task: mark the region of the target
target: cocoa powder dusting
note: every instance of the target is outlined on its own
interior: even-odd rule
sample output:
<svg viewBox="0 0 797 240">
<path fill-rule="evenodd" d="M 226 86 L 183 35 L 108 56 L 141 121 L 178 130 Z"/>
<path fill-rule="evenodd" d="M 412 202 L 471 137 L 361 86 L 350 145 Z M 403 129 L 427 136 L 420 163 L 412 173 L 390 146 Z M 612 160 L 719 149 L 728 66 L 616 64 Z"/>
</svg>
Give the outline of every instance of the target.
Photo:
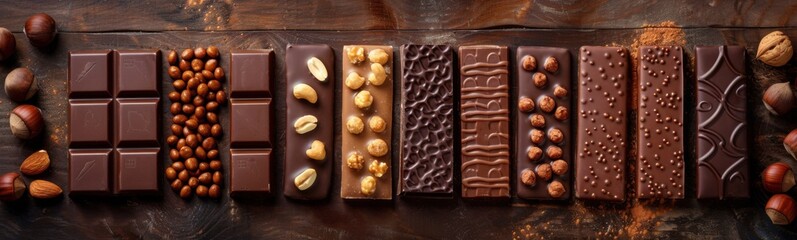
<svg viewBox="0 0 797 240">
<path fill-rule="evenodd" d="M 638 49 L 642 46 L 667 45 L 671 45 L 686 46 L 685 32 L 673 21 L 665 21 L 657 24 L 646 24 L 642 26 L 642 33 L 635 38 L 629 47 L 630 55 L 632 58 L 632 74 L 633 86 L 636 86 L 639 80 L 638 73 L 639 60 L 638 59 Z M 638 98 L 637 94 L 634 92 L 632 99 L 632 108 L 636 110 Z"/>
</svg>

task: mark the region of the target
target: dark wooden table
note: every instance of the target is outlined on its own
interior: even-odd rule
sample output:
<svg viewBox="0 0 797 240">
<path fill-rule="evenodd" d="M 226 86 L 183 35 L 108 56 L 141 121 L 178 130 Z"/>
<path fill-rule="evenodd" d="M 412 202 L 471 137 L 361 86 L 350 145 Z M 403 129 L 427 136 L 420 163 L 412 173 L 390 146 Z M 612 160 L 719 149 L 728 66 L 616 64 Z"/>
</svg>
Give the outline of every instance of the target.
<svg viewBox="0 0 797 240">
<path fill-rule="evenodd" d="M 67 51 L 82 49 L 127 49 L 152 48 L 164 51 L 215 44 L 225 53 L 232 49 L 273 48 L 277 56 L 276 75 L 277 86 L 284 86 L 284 52 L 286 44 L 325 43 L 335 48 L 337 60 L 344 44 L 388 44 L 396 47 L 408 43 L 463 45 L 478 44 L 508 45 L 512 50 L 521 45 L 557 46 L 569 48 L 574 55 L 581 45 L 613 45 L 630 46 L 645 30 L 641 26 L 671 20 L 683 31 L 688 56 L 693 57 L 694 45 L 740 44 L 747 47 L 749 56 L 754 56 L 759 39 L 772 30 L 783 30 L 797 41 L 797 1 L 729 1 L 709 0 L 636 1 L 550 0 L 526 1 L 324 1 L 317 3 L 298 1 L 231 1 L 189 0 L 181 2 L 143 0 L 126 2 L 106 1 L 0 1 L 0 25 L 14 31 L 18 45 L 16 57 L 1 64 L 0 79 L 16 66 L 29 67 L 41 81 L 41 91 L 32 102 L 43 109 L 47 128 L 42 137 L 31 141 L 19 141 L 10 134 L 7 114 L 16 104 L 0 93 L 0 172 L 15 171 L 26 155 L 43 148 L 51 152 L 52 168 L 41 177 L 67 188 Z M 0 203 L 0 238 L 10 239 L 133 238 L 266 238 L 289 239 L 427 238 L 505 239 L 512 238 L 691 238 L 710 239 L 797 238 L 797 223 L 782 228 L 771 224 L 762 209 L 769 195 L 760 190 L 760 182 L 755 180 L 750 200 L 725 202 L 697 201 L 694 197 L 695 152 L 691 149 L 687 159 L 687 199 L 680 201 L 642 202 L 632 201 L 616 205 L 596 204 L 573 200 L 563 203 L 532 202 L 517 200 L 499 203 L 466 202 L 460 199 L 431 201 L 398 199 L 377 204 L 344 202 L 339 197 L 339 169 L 335 172 L 331 196 L 328 200 L 315 203 L 293 202 L 282 197 L 281 178 L 283 151 L 280 147 L 275 149 L 276 197 L 264 200 L 233 200 L 225 193 L 221 200 L 182 200 L 162 182 L 163 197 L 74 199 L 67 197 L 39 202 L 28 197 L 14 203 Z M 752 178 L 758 179 L 759 173 L 769 162 L 783 161 L 797 168 L 797 163 L 782 147 L 781 140 L 786 133 L 797 126 L 797 112 L 777 118 L 767 112 L 760 101 L 762 92 L 773 83 L 793 80 L 797 74 L 797 60 L 778 68 L 769 67 L 750 57 L 747 62 L 750 75 L 750 109 Z M 21 30 L 26 17 L 36 12 L 46 12 L 55 18 L 60 32 L 52 50 L 40 51 L 29 44 Z M 277 116 L 285 116 L 285 92 L 278 91 L 275 97 Z M 222 108 L 222 123 L 226 130 L 229 126 L 228 108 Z M 694 67 L 688 68 L 690 82 L 694 81 Z M 171 85 L 164 70 L 164 90 Z M 284 141 L 284 130 L 278 130 L 277 140 Z M 219 144 L 223 151 L 229 149 L 226 139 Z M 285 120 L 279 120 L 277 129 L 285 129 Z M 230 159 L 225 153 L 221 159 L 227 167 Z M 693 95 L 686 98 L 686 104 L 695 104 Z M 694 117 L 693 108 L 686 108 L 688 117 Z M 398 140 L 394 136 L 392 149 L 398 149 Z M 684 132 L 694 137 L 694 126 Z M 227 54 L 220 61 L 228 68 Z M 392 168 L 397 177 L 397 159 Z M 341 75 L 339 64 L 334 74 Z"/>
</svg>

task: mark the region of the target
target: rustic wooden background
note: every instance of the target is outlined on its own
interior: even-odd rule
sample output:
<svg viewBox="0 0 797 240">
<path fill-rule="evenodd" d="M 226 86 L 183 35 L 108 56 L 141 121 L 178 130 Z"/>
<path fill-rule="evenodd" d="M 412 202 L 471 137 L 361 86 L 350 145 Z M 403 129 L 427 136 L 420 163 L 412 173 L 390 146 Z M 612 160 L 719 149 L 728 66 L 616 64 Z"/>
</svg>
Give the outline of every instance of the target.
<svg viewBox="0 0 797 240">
<path fill-rule="evenodd" d="M 463 45 L 478 44 L 509 45 L 513 56 L 516 46 L 529 45 L 567 47 L 573 55 L 581 45 L 630 45 L 643 30 L 640 26 L 670 20 L 682 27 L 685 35 L 687 54 L 692 57 L 694 45 L 740 44 L 747 47 L 749 55 L 754 55 L 759 39 L 772 30 L 780 29 L 797 41 L 797 1 L 729 1 L 712 0 L 632 1 L 628 0 L 442 1 L 236 1 L 189 0 L 185 1 L 5 1 L 0 1 L 0 25 L 13 31 L 17 39 L 17 56 L 1 64 L 0 79 L 16 66 L 28 66 L 41 82 L 42 89 L 32 102 L 43 109 L 47 128 L 41 139 L 24 142 L 12 137 L 8 125 L 8 112 L 17 105 L 0 92 L 0 172 L 15 171 L 25 156 L 41 148 L 49 150 L 53 162 L 51 170 L 40 177 L 67 188 L 67 59 L 69 50 L 154 48 L 165 51 L 213 44 L 222 48 L 222 65 L 228 68 L 228 50 L 239 48 L 273 48 L 276 54 L 277 86 L 284 86 L 284 49 L 287 44 L 326 43 L 334 48 L 339 60 L 343 44 L 388 44 L 396 47 L 408 43 Z M 460 199 L 431 201 L 398 199 L 381 203 L 349 203 L 339 199 L 339 170 L 335 174 L 330 200 L 314 203 L 292 202 L 281 195 L 282 149 L 276 148 L 275 197 L 261 200 L 232 200 L 226 195 L 219 201 L 195 199 L 183 202 L 163 181 L 163 196 L 152 198 L 59 199 L 39 201 L 27 197 L 15 203 L 0 203 L 0 239 L 36 238 L 81 239 L 90 238 L 217 238 L 336 239 L 369 238 L 435 238 L 503 239 L 514 238 L 689 238 L 714 239 L 797 238 L 797 223 L 784 227 L 772 226 L 762 209 L 768 197 L 755 182 L 750 200 L 726 202 L 697 201 L 691 184 L 686 200 L 674 202 L 631 202 L 615 205 L 603 205 L 572 200 L 562 203 L 517 201 L 496 203 L 465 202 Z M 779 68 L 769 67 L 748 57 L 751 86 L 749 118 L 752 122 L 752 178 L 757 179 L 765 164 L 781 161 L 797 166 L 781 145 L 782 136 L 797 126 L 797 113 L 775 118 L 767 113 L 760 101 L 762 92 L 773 83 L 793 80 L 797 74 L 797 60 Z M 42 51 L 32 47 L 21 32 L 25 18 L 36 12 L 46 12 L 55 18 L 60 32 L 52 49 Z M 285 116 L 284 92 L 276 92 L 277 116 Z M 221 115 L 224 128 L 229 128 L 228 108 L 224 108 Z M 694 179 L 694 155 L 692 151 L 687 176 Z M 164 70 L 163 87 L 167 90 L 170 84 Z M 219 144 L 222 150 L 229 149 L 226 139 Z M 276 126 L 281 130 L 287 124 L 281 119 Z M 392 149 L 398 149 L 397 140 L 394 136 Z M 285 140 L 278 130 L 276 140 Z M 694 134 L 694 127 L 684 132 Z M 338 64 L 335 75 L 341 76 Z M 394 160 L 394 177 L 398 162 Z M 222 161 L 228 166 L 228 155 Z"/>
</svg>

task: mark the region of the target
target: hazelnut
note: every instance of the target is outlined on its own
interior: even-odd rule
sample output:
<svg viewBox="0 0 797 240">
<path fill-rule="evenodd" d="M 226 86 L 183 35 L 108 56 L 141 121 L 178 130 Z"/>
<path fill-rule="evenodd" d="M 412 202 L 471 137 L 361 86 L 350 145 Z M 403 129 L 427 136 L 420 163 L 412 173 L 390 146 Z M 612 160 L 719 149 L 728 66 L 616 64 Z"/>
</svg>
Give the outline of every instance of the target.
<svg viewBox="0 0 797 240">
<path fill-rule="evenodd" d="M 536 184 L 536 176 L 534 172 L 530 169 L 524 169 L 521 173 L 521 182 L 525 185 L 532 187 Z"/>
<path fill-rule="evenodd" d="M 215 46 L 209 46 L 206 51 L 207 57 L 211 58 L 215 58 L 219 57 L 219 49 Z"/>
<path fill-rule="evenodd" d="M 522 60 L 522 68 L 527 71 L 533 71 L 536 69 L 537 65 L 536 58 L 530 55 L 526 55 Z"/>
<path fill-rule="evenodd" d="M 791 197 L 785 194 L 774 194 L 768 201 L 765 208 L 765 212 L 771 220 L 773 224 L 780 225 L 789 225 L 794 219 L 797 214 L 797 208 L 794 201 Z"/>
<path fill-rule="evenodd" d="M 552 170 L 551 165 L 547 163 L 539 164 L 536 168 L 536 173 L 540 180 L 547 181 L 551 179 L 552 175 Z"/>
<path fill-rule="evenodd" d="M 209 187 L 208 192 L 208 196 L 211 198 L 219 198 L 221 194 L 221 192 L 220 188 L 217 184 L 213 184 Z"/>
<path fill-rule="evenodd" d="M 381 65 L 385 65 L 388 61 L 389 55 L 382 49 L 373 49 L 375 50 L 371 50 L 368 54 L 369 61 L 373 62 L 371 63 L 376 63 Z M 372 67 L 373 69 L 373 64 Z"/>
<path fill-rule="evenodd" d="M 764 189 L 771 193 L 782 193 L 786 192 L 790 189 L 795 185 L 795 178 L 792 170 L 790 166 L 784 163 L 780 162 L 776 162 L 766 167 L 762 174 L 762 182 Z"/>
<path fill-rule="evenodd" d="M 42 131 L 44 127 L 44 122 L 41 114 L 41 110 L 33 105 L 24 104 L 18 106 L 12 110 L 9 121 L 11 130 L 14 136 L 21 139 L 31 139 L 39 135 Z"/>
<path fill-rule="evenodd" d="M 386 142 L 384 140 L 380 139 L 373 139 L 375 140 L 370 140 L 367 145 L 367 149 L 370 155 L 377 157 L 385 156 L 388 152 L 388 146 Z"/>
<path fill-rule="evenodd" d="M 5 91 L 9 98 L 14 101 L 19 102 L 28 100 L 36 94 L 39 87 L 38 86 L 36 79 L 34 75 L 29 69 L 24 67 L 20 67 L 15 69 L 8 74 L 5 80 Z"/>
<path fill-rule="evenodd" d="M 182 60 L 185 60 L 186 62 L 192 60 L 194 57 L 193 53 L 194 53 L 192 49 L 188 48 L 187 48 L 183 50 L 180 55 Z"/>
<path fill-rule="evenodd" d="M 360 154 L 355 152 L 351 152 L 353 153 L 350 153 L 346 160 L 346 164 L 349 168 L 357 170 L 362 169 L 364 162 L 364 157 Z"/>
<path fill-rule="evenodd" d="M 538 72 L 536 73 L 534 73 L 532 77 L 534 85 L 539 88 L 542 88 L 546 86 L 547 84 L 547 77 L 544 73 Z"/>
<path fill-rule="evenodd" d="M 546 150 L 546 155 L 551 159 L 558 159 L 562 158 L 563 153 L 561 148 L 557 146 L 548 146 Z"/>
<path fill-rule="evenodd" d="M 773 114 L 777 116 L 783 115 L 787 113 L 794 108 L 796 102 L 795 97 L 792 91 L 791 87 L 787 81 L 782 83 L 777 83 L 770 86 L 765 92 L 763 96 L 763 102 L 767 110 Z"/>
<path fill-rule="evenodd" d="M 797 160 L 797 155 L 794 154 L 797 153 L 797 129 L 793 129 L 790 133 L 786 135 L 783 141 L 783 144 L 788 153 L 790 153 L 793 158 Z"/>
<path fill-rule="evenodd" d="M 569 114 L 567 108 L 563 106 L 558 106 L 554 114 L 555 119 L 562 121 L 567 119 L 569 116 Z"/>
<path fill-rule="evenodd" d="M 206 57 L 206 53 L 207 53 L 206 49 L 201 47 L 198 47 L 194 49 L 194 56 L 199 59 L 204 59 Z"/>
<path fill-rule="evenodd" d="M 354 72 L 350 72 L 345 81 L 345 85 L 350 88 L 350 89 L 355 90 L 359 89 L 365 82 L 365 78 L 361 77 L 358 73 Z"/>
<path fill-rule="evenodd" d="M 346 127 L 348 131 L 348 132 L 354 134 L 358 134 L 362 132 L 364 128 L 364 124 L 361 118 L 355 116 L 351 116 L 347 118 Z"/>
<path fill-rule="evenodd" d="M 374 176 L 378 178 L 382 177 L 387 171 L 388 169 L 388 165 L 384 162 L 380 162 L 377 160 L 373 160 L 369 166 L 368 169 L 370 173 Z"/>
<path fill-rule="evenodd" d="M 566 161 L 559 159 L 560 160 L 553 161 L 551 164 L 552 167 L 552 171 L 557 175 L 562 176 L 567 173 L 568 169 L 568 165 Z"/>
<path fill-rule="evenodd" d="M 567 96 L 568 91 L 564 88 L 560 86 L 556 86 L 554 89 L 554 96 L 559 97 L 557 98 L 562 98 Z"/>
<path fill-rule="evenodd" d="M 548 130 L 548 139 L 552 142 L 557 143 L 557 144 L 562 142 L 564 137 L 562 132 L 560 129 L 556 128 L 550 128 L 552 129 Z"/>
<path fill-rule="evenodd" d="M 355 94 L 354 102 L 357 107 L 361 109 L 366 109 L 370 107 L 373 101 L 373 97 L 369 91 L 365 90 L 359 92 Z"/>
<path fill-rule="evenodd" d="M 183 184 L 181 180 L 177 179 L 173 180 L 172 181 L 171 186 L 172 190 L 177 191 L 179 191 L 183 186 Z"/>
<path fill-rule="evenodd" d="M 57 33 L 56 24 L 55 20 L 50 16 L 44 13 L 37 13 L 29 17 L 25 23 L 23 31 L 32 45 L 39 48 L 44 48 L 48 46 L 54 39 Z"/>
<path fill-rule="evenodd" d="M 180 69 L 176 66 L 170 66 L 167 71 L 169 76 L 173 79 L 176 80 L 176 79 L 180 79 L 182 78 L 182 74 Z"/>
<path fill-rule="evenodd" d="M 365 176 L 361 181 L 361 193 L 365 195 L 371 195 L 375 192 L 376 188 L 376 180 L 374 177 L 370 176 Z"/>
<path fill-rule="evenodd" d="M 545 133 L 541 130 L 536 129 L 532 129 L 529 134 L 531 142 L 538 145 L 542 144 L 545 139 Z"/>
<path fill-rule="evenodd" d="M 207 197 L 208 193 L 208 189 L 207 186 L 202 185 L 198 185 L 195 191 L 197 196 L 200 197 Z"/>
<path fill-rule="evenodd" d="M 179 197 L 186 199 L 190 197 L 191 197 L 192 192 L 191 191 L 191 187 L 187 185 L 184 185 L 180 191 L 179 195 L 181 196 Z"/>
<path fill-rule="evenodd" d="M 538 160 L 541 159 L 543 152 L 541 151 L 543 150 L 538 147 L 530 147 L 527 152 L 527 156 L 529 160 L 533 162 Z"/>
<path fill-rule="evenodd" d="M 177 65 L 177 61 L 179 57 L 178 56 L 176 51 L 172 50 L 167 54 L 167 62 L 168 62 L 170 66 L 175 66 Z"/>
<path fill-rule="evenodd" d="M 0 176 L 0 201 L 14 201 L 20 199 L 24 194 L 26 190 L 26 186 L 24 181 L 17 172 L 10 172 Z"/>
<path fill-rule="evenodd" d="M 763 38 L 761 40 L 758 47 L 756 58 L 771 66 L 777 67 L 785 65 L 791 58 L 793 54 L 793 48 L 789 37 L 780 31 L 775 31 L 768 34 Z"/>
<path fill-rule="evenodd" d="M 554 57 L 547 57 L 544 64 L 544 69 L 548 72 L 553 73 L 557 72 L 559 68 L 559 64 L 557 59 Z"/>
<path fill-rule="evenodd" d="M 536 128 L 541 128 L 545 126 L 545 117 L 539 114 L 532 114 L 529 118 L 532 126 Z"/>
<path fill-rule="evenodd" d="M 346 49 L 346 54 L 351 64 L 357 64 L 365 60 L 365 53 L 363 48 L 361 47 L 351 46 Z"/>
<path fill-rule="evenodd" d="M 541 111 L 548 113 L 552 112 L 554 109 L 556 105 L 555 101 L 551 97 L 547 96 L 541 96 L 538 100 L 538 105 Z"/>
<path fill-rule="evenodd" d="M 368 80 L 372 85 L 377 86 L 383 85 L 387 77 L 387 73 L 382 65 L 377 63 L 373 63 L 372 65 L 371 63 L 371 72 L 368 77 Z"/>
<path fill-rule="evenodd" d="M 529 98 L 525 97 L 521 97 L 518 102 L 518 107 L 519 111 L 526 113 L 528 113 L 534 110 L 535 105 L 533 101 Z"/>
<path fill-rule="evenodd" d="M 374 116 L 369 119 L 369 126 L 372 131 L 376 133 L 382 133 L 386 128 L 386 121 L 382 118 L 378 116 Z"/>
<path fill-rule="evenodd" d="M 558 181 L 552 181 L 548 186 L 548 192 L 551 197 L 555 198 L 559 198 L 563 196 L 565 192 L 565 189 L 562 183 Z"/>
<path fill-rule="evenodd" d="M 16 49 L 16 41 L 14 35 L 8 29 L 0 27 L 0 61 L 7 59 L 15 53 Z"/>
</svg>

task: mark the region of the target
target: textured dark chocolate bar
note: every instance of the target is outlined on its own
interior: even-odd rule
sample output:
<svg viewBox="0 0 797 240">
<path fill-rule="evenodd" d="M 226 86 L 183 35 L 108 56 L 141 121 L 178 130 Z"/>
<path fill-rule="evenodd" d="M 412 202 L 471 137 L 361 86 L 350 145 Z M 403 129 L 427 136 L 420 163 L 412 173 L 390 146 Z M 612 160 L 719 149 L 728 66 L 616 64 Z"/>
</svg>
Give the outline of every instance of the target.
<svg viewBox="0 0 797 240">
<path fill-rule="evenodd" d="M 581 199 L 615 201 L 624 201 L 625 197 L 626 170 L 627 132 L 628 120 L 627 106 L 630 93 L 626 90 L 631 80 L 627 77 L 628 71 L 628 65 L 627 51 L 623 48 L 617 47 L 585 46 L 580 49 L 579 66 L 579 90 L 576 116 L 578 120 L 576 147 L 575 193 L 577 198 Z"/>
<path fill-rule="evenodd" d="M 747 106 L 745 66 L 745 49 L 740 46 L 696 46 L 697 97 L 696 111 L 697 119 L 697 198 L 704 199 L 749 198 L 750 179 L 749 174 L 747 128 Z"/>
<path fill-rule="evenodd" d="M 636 192 L 638 198 L 659 198 L 684 199 L 685 172 L 684 149 L 684 98 L 683 49 L 679 46 L 641 46 L 639 50 L 639 82 L 636 88 L 638 93 L 637 142 Z"/>
<path fill-rule="evenodd" d="M 516 171 L 518 178 L 516 182 L 517 196 L 524 199 L 553 200 L 568 199 L 572 190 L 571 184 L 572 144 L 570 121 L 571 105 L 571 59 L 570 52 L 565 48 L 542 47 L 519 47 L 517 52 L 516 61 L 518 88 L 518 106 L 514 108 L 517 112 L 516 121 Z"/>
<path fill-rule="evenodd" d="M 286 102 L 287 108 L 286 121 L 289 127 L 286 131 L 285 156 L 284 195 L 294 199 L 311 200 L 325 199 L 329 194 L 334 158 L 334 123 L 335 95 L 336 78 L 334 73 L 335 67 L 334 51 L 327 45 L 288 45 L 286 51 L 286 94 Z M 314 116 L 319 120 L 315 128 L 308 132 L 301 134 L 292 126 L 298 119 L 307 115 Z M 292 93 L 294 88 L 302 84 L 312 87 L 318 96 L 315 104 L 303 99 L 297 99 Z M 316 173 L 315 181 L 308 189 L 300 190 L 294 182 L 295 178 L 308 169 L 313 169 Z M 312 73 L 308 65 L 312 58 L 318 59 L 323 65 L 326 78 L 318 79 Z M 317 141 L 316 146 L 320 146 L 320 152 L 308 154 L 312 146 Z M 312 156 L 319 159 L 310 158 Z"/>
<path fill-rule="evenodd" d="M 401 84 L 403 96 L 401 106 L 401 154 L 399 192 L 404 195 L 411 195 L 445 197 L 453 197 L 453 143 L 454 114 L 453 97 L 454 54 L 451 46 L 441 45 L 403 45 L 400 50 L 401 58 Z"/>
<path fill-rule="evenodd" d="M 462 198 L 510 198 L 510 171 L 509 102 L 508 53 L 506 46 L 478 45 L 460 47 L 459 52 L 461 83 L 461 121 L 462 167 Z"/>
</svg>

